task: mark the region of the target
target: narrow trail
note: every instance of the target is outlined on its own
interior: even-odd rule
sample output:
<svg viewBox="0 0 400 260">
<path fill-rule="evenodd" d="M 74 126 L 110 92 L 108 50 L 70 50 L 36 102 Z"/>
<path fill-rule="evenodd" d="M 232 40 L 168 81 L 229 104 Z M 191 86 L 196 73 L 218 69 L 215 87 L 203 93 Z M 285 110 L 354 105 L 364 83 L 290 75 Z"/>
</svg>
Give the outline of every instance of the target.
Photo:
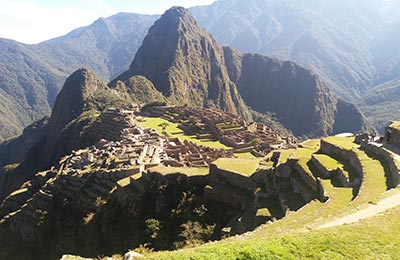
<svg viewBox="0 0 400 260">
<path fill-rule="evenodd" d="M 321 229 L 326 228 L 347 224 L 353 223 L 366 218 L 372 217 L 387 210 L 395 207 L 400 205 L 400 192 L 395 194 L 381 200 L 375 205 L 372 204 L 365 208 L 359 211 L 341 218 L 332 221 L 318 227 L 317 229 Z"/>
</svg>

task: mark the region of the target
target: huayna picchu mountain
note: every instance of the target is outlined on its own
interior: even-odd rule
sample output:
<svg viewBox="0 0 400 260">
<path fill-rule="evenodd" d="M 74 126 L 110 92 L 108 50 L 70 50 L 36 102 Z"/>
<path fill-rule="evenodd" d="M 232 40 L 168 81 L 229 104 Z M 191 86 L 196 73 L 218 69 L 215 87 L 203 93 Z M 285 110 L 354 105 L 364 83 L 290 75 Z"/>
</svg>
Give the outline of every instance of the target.
<svg viewBox="0 0 400 260">
<path fill-rule="evenodd" d="M 169 10 L 151 27 L 132 63 L 130 69 L 112 81 L 111 85 L 125 81 L 136 75 L 144 76 L 153 83 L 155 88 L 165 96 L 171 104 L 186 104 L 192 106 L 216 107 L 249 118 L 250 114 L 246 104 L 256 111 L 264 113 L 268 112 L 274 113 L 280 122 L 297 136 L 317 137 L 345 131 L 356 132 L 366 128 L 366 123 L 363 116 L 355 106 L 338 99 L 332 95 L 323 81 L 311 71 L 305 69 L 291 62 L 285 62 L 259 55 L 251 54 L 242 54 L 228 47 L 222 47 L 215 41 L 211 35 L 197 25 L 196 21 L 186 9 L 178 7 Z"/>
<path fill-rule="evenodd" d="M 209 33 L 199 27 L 189 11 L 180 7 L 169 10 L 151 27 L 132 63 L 129 70 L 115 80 L 125 81 L 135 75 L 142 75 L 149 79 L 159 91 L 173 103 L 195 106 L 206 106 L 213 105 L 226 111 L 239 114 L 244 117 L 250 118 L 249 113 L 234 84 L 230 81 L 223 57 L 223 49 L 212 37 Z"/>
</svg>

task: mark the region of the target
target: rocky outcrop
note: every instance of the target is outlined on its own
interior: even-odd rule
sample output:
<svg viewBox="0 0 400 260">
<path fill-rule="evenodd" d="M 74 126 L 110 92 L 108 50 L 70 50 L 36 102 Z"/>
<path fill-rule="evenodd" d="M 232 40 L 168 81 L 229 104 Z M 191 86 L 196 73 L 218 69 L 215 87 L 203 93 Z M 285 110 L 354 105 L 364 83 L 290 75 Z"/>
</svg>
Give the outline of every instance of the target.
<svg viewBox="0 0 400 260">
<path fill-rule="evenodd" d="M 399 122 L 393 122 L 392 124 L 385 128 L 385 141 L 390 145 L 392 145 L 400 149 L 400 129 Z"/>
</svg>

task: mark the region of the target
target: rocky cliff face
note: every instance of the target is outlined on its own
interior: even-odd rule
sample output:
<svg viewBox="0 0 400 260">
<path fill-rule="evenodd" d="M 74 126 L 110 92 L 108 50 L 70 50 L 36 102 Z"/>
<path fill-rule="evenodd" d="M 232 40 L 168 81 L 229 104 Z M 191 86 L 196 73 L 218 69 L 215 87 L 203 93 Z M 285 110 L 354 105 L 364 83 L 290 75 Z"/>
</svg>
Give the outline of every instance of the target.
<svg viewBox="0 0 400 260">
<path fill-rule="evenodd" d="M 225 48 L 225 55 L 230 77 L 237 86 L 240 93 L 247 104 L 253 109 L 260 112 L 271 112 L 276 114 L 282 124 L 293 132 L 296 136 L 307 136 L 311 137 L 328 135 L 344 131 L 356 132 L 361 130 L 365 127 L 365 122 L 362 115 L 355 106 L 338 99 L 331 94 L 326 85 L 319 77 L 312 72 L 303 68 L 292 62 L 286 61 L 282 61 L 255 54 L 242 54 L 229 48 Z M 347 112 L 352 111 L 345 116 L 346 106 Z"/>
<path fill-rule="evenodd" d="M 164 94 L 171 102 L 196 106 L 203 106 L 211 103 L 224 110 L 247 117 L 247 109 L 240 96 L 235 86 L 230 80 L 224 62 L 223 48 L 204 30 L 200 28 L 195 20 L 185 8 L 172 8 L 165 13 L 150 29 L 142 45 L 139 49 L 129 70 L 116 79 L 124 81 L 135 75 L 144 75 L 154 84 L 155 88 Z"/>
</svg>

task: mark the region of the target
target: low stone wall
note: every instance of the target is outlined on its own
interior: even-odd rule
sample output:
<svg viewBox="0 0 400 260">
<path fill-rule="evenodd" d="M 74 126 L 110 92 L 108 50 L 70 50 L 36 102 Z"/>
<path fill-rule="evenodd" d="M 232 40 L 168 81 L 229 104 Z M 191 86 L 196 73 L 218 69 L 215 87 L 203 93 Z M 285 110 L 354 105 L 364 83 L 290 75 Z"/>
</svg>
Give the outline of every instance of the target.
<svg viewBox="0 0 400 260">
<path fill-rule="evenodd" d="M 322 177 L 331 179 L 335 179 L 339 181 L 343 187 L 350 187 L 349 181 L 344 173 L 344 170 L 340 167 L 335 168 L 337 169 L 327 169 L 323 164 L 322 166 L 321 162 L 312 155 L 312 162 L 316 168 L 322 176 Z"/>
<path fill-rule="evenodd" d="M 329 155 L 334 156 L 341 158 L 345 160 L 355 169 L 358 176 L 357 177 L 353 182 L 348 184 L 352 187 L 355 187 L 361 185 L 363 177 L 363 169 L 360 161 L 355 151 L 351 150 L 342 149 L 334 145 L 327 142 L 322 139 L 321 141 L 320 150 L 325 153 Z"/>
<path fill-rule="evenodd" d="M 303 167 L 301 167 L 298 161 L 298 159 L 289 159 L 288 162 L 289 163 L 292 165 L 292 168 L 305 183 L 314 191 L 318 191 L 318 187 L 316 178 L 312 176 L 308 175 L 310 174 L 306 172 Z"/>
<path fill-rule="evenodd" d="M 362 148 L 367 154 L 377 159 L 385 164 L 385 168 L 386 168 L 390 171 L 385 173 L 387 175 L 386 177 L 388 181 L 388 188 L 394 188 L 398 186 L 399 185 L 400 175 L 400 167 L 397 166 L 394 160 L 394 159 L 389 151 L 383 148 L 373 144 L 366 144 L 362 146 Z"/>
<path fill-rule="evenodd" d="M 211 163 L 210 168 L 210 179 L 219 181 L 222 180 L 229 184 L 238 188 L 241 189 L 249 191 L 254 192 L 256 188 L 256 183 L 250 179 L 250 178 L 237 173 L 220 169 L 215 165 Z"/>
<path fill-rule="evenodd" d="M 313 154 L 311 160 L 313 164 L 318 171 L 324 179 L 325 178 L 331 178 L 333 173 L 334 169 L 327 169 Z"/>
</svg>

